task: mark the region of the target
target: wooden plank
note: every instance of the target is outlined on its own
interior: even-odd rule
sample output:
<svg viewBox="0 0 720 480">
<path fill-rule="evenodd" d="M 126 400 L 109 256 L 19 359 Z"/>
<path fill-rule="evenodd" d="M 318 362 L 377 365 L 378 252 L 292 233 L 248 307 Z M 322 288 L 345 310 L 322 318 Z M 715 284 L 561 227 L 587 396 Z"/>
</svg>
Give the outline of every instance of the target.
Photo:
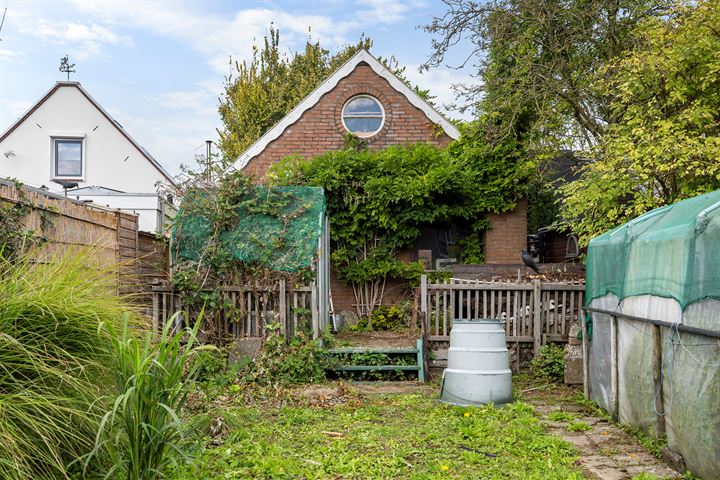
<svg viewBox="0 0 720 480">
<path fill-rule="evenodd" d="M 370 366 L 348 365 L 332 367 L 328 370 L 339 371 L 394 371 L 398 370 L 403 371 L 418 371 L 419 369 L 418 365 L 382 365 Z"/>
<path fill-rule="evenodd" d="M 542 327 L 541 304 L 541 299 L 540 280 L 533 280 L 533 321 L 533 330 L 532 335 L 534 338 L 534 355 L 537 359 L 540 350 L 542 339 Z"/>
<path fill-rule="evenodd" d="M 580 318 L 582 337 L 583 365 L 583 391 L 585 399 L 589 399 L 589 354 L 588 335 L 586 323 L 584 319 Z M 574 296 L 575 295 L 571 295 L 571 303 Z"/>
<path fill-rule="evenodd" d="M 292 319 L 293 331 L 293 335 L 297 335 L 298 331 L 298 315 L 297 311 L 298 303 L 298 299 L 299 293 L 294 290 L 292 294 L 293 298 L 292 303 L 293 304 Z"/>
<path fill-rule="evenodd" d="M 439 335 L 440 331 L 439 325 L 440 317 L 440 292 L 435 290 L 435 316 L 434 320 L 435 326 L 433 333 L 435 335 Z M 444 311 L 444 307 L 443 308 Z"/>
<path fill-rule="evenodd" d="M 495 318 L 495 292 L 496 291 L 492 290 L 488 292 L 490 297 L 490 318 L 493 319 Z"/>
<path fill-rule="evenodd" d="M 383 348 L 361 347 L 341 347 L 339 348 L 326 349 L 325 352 L 332 354 L 346 354 L 369 353 L 398 354 L 417 354 L 417 348 Z"/>
<path fill-rule="evenodd" d="M 463 312 L 463 306 L 464 294 L 465 290 L 458 290 L 457 295 L 454 295 L 454 299 L 453 300 L 457 299 L 458 303 L 458 310 L 457 315 L 453 317 L 453 320 L 457 319 L 462 320 L 464 319 Z"/>
<path fill-rule="evenodd" d="M 317 290 L 315 287 L 315 283 L 313 280 L 312 284 L 313 288 L 311 292 L 311 304 L 312 326 L 312 335 L 314 339 L 318 339 L 320 335 L 319 322 L 318 301 L 317 294 Z"/>
<path fill-rule="evenodd" d="M 281 278 L 279 288 L 279 316 L 281 324 L 282 331 L 286 338 L 289 339 L 289 334 L 287 313 L 286 298 L 286 282 L 284 278 Z"/>
<path fill-rule="evenodd" d="M 566 305 L 567 299 L 567 291 L 562 291 L 562 300 L 561 329 L 561 333 L 566 334 L 568 333 L 567 311 Z"/>
<path fill-rule="evenodd" d="M 663 380 L 662 371 L 662 335 L 659 325 L 653 325 L 653 380 L 655 395 L 654 409 L 656 414 L 656 435 L 659 437 L 666 433 L 665 414 L 664 400 L 662 380 Z"/>
<path fill-rule="evenodd" d="M 475 302 L 474 317 L 475 319 L 480 318 L 479 300 L 480 296 L 480 292 L 478 291 L 474 291 L 474 298 Z"/>
<path fill-rule="evenodd" d="M 511 316 L 512 313 L 511 308 L 511 295 L 515 292 L 508 291 L 506 295 L 507 296 L 506 303 L 506 334 L 508 337 L 511 333 L 511 326 L 512 328 L 511 321 L 512 323 Z"/>
<path fill-rule="evenodd" d="M 447 298 L 448 296 L 447 291 L 443 291 L 443 325 L 442 334 L 443 336 L 447 336 L 448 332 L 447 331 L 447 323 L 448 309 L 449 311 Z"/>
<path fill-rule="evenodd" d="M 553 292 L 553 333 L 557 334 L 561 332 L 559 327 L 560 321 L 559 314 L 560 308 L 558 300 L 558 292 L 557 290 Z"/>
<path fill-rule="evenodd" d="M 528 343 L 532 344 L 535 340 L 533 336 L 524 335 L 522 336 L 510 336 L 506 338 L 507 343 L 509 344 L 517 342 L 524 343 Z M 428 338 L 429 341 L 434 342 L 448 342 L 450 338 L 449 334 L 445 336 L 441 335 L 430 335 Z"/>
<path fill-rule="evenodd" d="M 487 305 L 488 307 L 487 298 L 487 290 L 483 290 L 483 314 L 482 318 L 487 320 L 488 316 L 488 312 Z"/>
<path fill-rule="evenodd" d="M 616 421 L 619 420 L 618 370 L 617 352 L 618 348 L 618 331 L 617 319 L 615 316 L 611 316 L 611 330 L 610 334 L 611 360 L 611 414 Z"/>
<path fill-rule="evenodd" d="M 527 283 L 502 283 L 497 282 L 493 283 L 483 283 L 461 284 L 428 284 L 428 290 L 477 290 L 481 291 L 516 290 L 532 290 L 532 285 Z M 558 288 L 559 290 L 563 290 L 565 288 Z M 564 285 L 567 287 L 572 287 L 569 285 Z M 568 288 L 569 291 L 572 288 Z"/>
<path fill-rule="evenodd" d="M 418 381 L 421 383 L 425 383 L 425 373 L 424 348 L 423 349 L 424 344 L 423 339 L 418 339 L 416 345 L 417 354 L 418 376 Z"/>
<path fill-rule="evenodd" d="M 159 328 L 160 308 L 159 293 L 152 293 L 152 335 L 154 339 L 157 335 Z"/>
<path fill-rule="evenodd" d="M 520 320 L 519 299 L 519 295 L 523 292 L 518 292 L 516 291 L 513 297 L 513 316 L 512 335 L 517 336 L 518 334 L 518 324 Z"/>
</svg>

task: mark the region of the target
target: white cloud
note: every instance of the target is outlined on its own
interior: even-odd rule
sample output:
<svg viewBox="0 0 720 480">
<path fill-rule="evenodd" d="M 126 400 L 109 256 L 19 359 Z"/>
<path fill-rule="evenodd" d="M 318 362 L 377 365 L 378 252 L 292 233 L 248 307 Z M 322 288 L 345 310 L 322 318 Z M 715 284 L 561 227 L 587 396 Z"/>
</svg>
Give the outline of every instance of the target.
<svg viewBox="0 0 720 480">
<path fill-rule="evenodd" d="M 366 30 L 376 24 L 390 24 L 404 20 L 406 14 L 413 8 L 418 8 L 417 0 L 357 0 L 358 9 L 348 13 L 347 18 L 334 18 L 328 15 L 296 14 L 280 10 L 265 8 L 251 8 L 238 10 L 230 17 L 213 14 L 198 9 L 196 5 L 184 3 L 132 2 L 90 2 L 75 0 L 75 7 L 84 14 L 111 25 L 119 25 L 147 31 L 182 42 L 192 49 L 206 56 L 208 64 L 221 73 L 228 73 L 228 58 L 248 59 L 252 53 L 252 47 L 265 36 L 271 23 L 280 29 L 283 45 L 293 50 L 301 46 L 309 36 L 327 46 L 347 44 L 349 33 L 359 29 Z"/>
<path fill-rule="evenodd" d="M 62 45 L 66 45 L 77 59 L 85 59 L 100 54 L 103 45 L 123 45 L 128 46 L 132 44 L 130 37 L 125 35 L 120 35 L 105 27 L 94 23 L 61 23 L 42 18 L 34 22 L 23 23 L 20 29 L 21 33 Z"/>
<path fill-rule="evenodd" d="M 17 62 L 24 54 L 24 52 L 9 49 L 5 48 L 0 48 L 0 61 L 5 62 Z"/>
<path fill-rule="evenodd" d="M 411 4 L 403 1 L 395 0 L 357 0 L 357 4 L 361 6 L 361 10 L 358 15 L 365 21 L 369 20 L 376 23 L 389 24 L 395 23 L 404 19 L 406 14 L 411 10 Z"/>
<path fill-rule="evenodd" d="M 455 111 L 449 111 L 447 107 L 460 102 L 451 86 L 463 83 L 476 83 L 477 79 L 467 74 L 461 73 L 451 69 L 441 68 L 433 68 L 427 71 L 419 72 L 419 65 L 408 65 L 404 73 L 408 80 L 422 89 L 429 89 L 431 95 L 437 96 L 434 101 L 439 111 L 446 114 L 449 118 L 455 118 L 467 120 L 472 118 L 472 112 L 468 111 L 462 113 Z"/>
</svg>

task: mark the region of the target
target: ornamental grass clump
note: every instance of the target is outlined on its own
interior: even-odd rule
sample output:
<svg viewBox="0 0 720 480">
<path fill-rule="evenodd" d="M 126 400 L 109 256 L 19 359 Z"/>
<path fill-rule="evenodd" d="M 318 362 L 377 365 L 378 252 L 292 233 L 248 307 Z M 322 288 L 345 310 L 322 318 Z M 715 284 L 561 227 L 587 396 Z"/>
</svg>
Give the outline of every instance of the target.
<svg viewBox="0 0 720 480">
<path fill-rule="evenodd" d="M 150 331 L 143 337 L 132 331 L 126 319 L 120 332 L 111 338 L 110 349 L 115 380 L 115 391 L 98 430 L 95 447 L 85 458 L 85 466 L 91 465 L 99 453 L 107 452 L 111 460 L 110 466 L 103 478 L 135 480 L 147 480 L 161 478 L 171 464 L 183 456 L 187 441 L 185 427 L 179 416 L 202 364 L 193 353 L 203 349 L 215 349 L 210 346 L 195 347 L 197 331 L 202 321 L 202 312 L 196 321 L 194 328 L 174 328 L 182 317 L 177 313 L 167 321 L 160 338 L 155 342 Z"/>
<path fill-rule="evenodd" d="M 0 478 L 14 480 L 56 478 L 66 478 L 73 475 L 70 464 L 92 448 L 102 414 L 98 400 L 106 394 L 111 385 L 111 378 L 107 369 L 109 335 L 103 326 L 119 322 L 123 315 L 135 318 L 127 303 L 117 295 L 117 273 L 115 268 L 103 268 L 94 260 L 98 257 L 93 250 L 72 250 L 61 256 L 36 263 L 30 255 L 18 257 L 13 263 L 0 259 Z"/>
</svg>

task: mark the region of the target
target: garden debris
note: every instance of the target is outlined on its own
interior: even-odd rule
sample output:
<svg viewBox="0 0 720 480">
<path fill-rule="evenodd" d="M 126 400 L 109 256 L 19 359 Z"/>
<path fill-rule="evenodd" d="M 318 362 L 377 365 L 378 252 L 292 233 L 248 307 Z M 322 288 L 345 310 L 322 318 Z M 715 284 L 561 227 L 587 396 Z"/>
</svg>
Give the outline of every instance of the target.
<svg viewBox="0 0 720 480">
<path fill-rule="evenodd" d="M 499 456 L 496 454 L 484 452 L 480 450 L 468 447 L 464 445 L 460 445 L 459 448 L 463 450 L 483 455 L 490 458 L 495 458 Z"/>
<path fill-rule="evenodd" d="M 344 436 L 344 434 L 340 432 L 326 431 L 321 431 L 320 433 L 324 434 L 330 437 L 337 438 L 345 437 Z"/>
</svg>

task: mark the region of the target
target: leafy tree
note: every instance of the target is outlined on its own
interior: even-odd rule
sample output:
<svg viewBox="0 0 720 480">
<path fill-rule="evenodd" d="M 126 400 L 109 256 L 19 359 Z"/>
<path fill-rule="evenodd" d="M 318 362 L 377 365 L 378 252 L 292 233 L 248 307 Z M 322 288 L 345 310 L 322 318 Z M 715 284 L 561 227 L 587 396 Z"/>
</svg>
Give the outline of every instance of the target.
<svg viewBox="0 0 720 480">
<path fill-rule="evenodd" d="M 529 138 L 537 146 L 572 147 L 596 145 L 614 119 L 609 104 L 612 97 L 606 89 L 600 89 L 608 73 L 603 67 L 624 54 L 633 46 L 631 33 L 639 22 L 664 10 L 669 0 L 550 0 L 492 0 L 485 2 L 466 0 L 444 0 L 449 10 L 442 16 L 435 18 L 425 29 L 436 36 L 433 42 L 433 53 L 424 67 L 436 66 L 443 62 L 448 51 L 458 43 L 470 42 L 472 46 L 465 61 L 476 61 L 482 83 L 458 86 L 471 108 L 500 119 L 498 134 L 504 135 L 514 127 L 516 119 L 531 108 L 535 116 Z"/>
<path fill-rule="evenodd" d="M 506 211 L 514 206 L 528 170 L 522 155 L 518 154 L 514 142 L 495 145 L 484 144 L 481 124 L 468 126 L 468 134 L 444 151 L 426 144 L 407 146 L 393 146 L 381 151 L 351 148 L 327 153 L 313 159 L 289 157 L 272 169 L 272 177 L 281 183 L 320 186 L 325 190 L 332 239 L 334 243 L 332 258 L 341 279 L 352 283 L 359 305 L 367 305 L 367 310 L 358 313 L 368 314 L 381 303 L 386 278 L 407 278 L 417 274 L 418 267 L 395 259 L 395 253 L 414 244 L 424 226 L 460 225 L 477 241 L 487 225 L 485 214 Z"/>
<path fill-rule="evenodd" d="M 250 62 L 234 62 L 235 73 L 225 78 L 225 91 L 219 102 L 219 111 L 224 127 L 220 132 L 220 148 L 226 158 L 236 158 L 282 118 L 325 79 L 361 49 L 370 50 L 373 44 L 371 39 L 363 36 L 355 43 L 347 45 L 332 55 L 317 42 L 306 41 L 304 51 L 288 56 L 281 54 L 279 30 L 271 26 L 269 35 L 265 37 L 261 48 L 253 46 L 253 56 Z M 405 68 L 400 66 L 394 56 L 388 59 L 378 58 L 381 62 L 427 100 L 433 99 L 427 91 L 411 85 L 403 75 Z"/>
<path fill-rule="evenodd" d="M 720 3 L 712 1 L 677 7 L 667 17 L 646 19 L 631 38 L 635 44 L 632 52 L 608 65 L 602 72 L 608 78 L 602 93 L 613 98 L 608 108 L 615 120 L 594 152 L 596 161 L 586 167 L 580 180 L 566 186 L 563 213 L 585 242 L 600 233 L 654 208 L 715 189 L 720 188 L 720 58 Z"/>
</svg>

